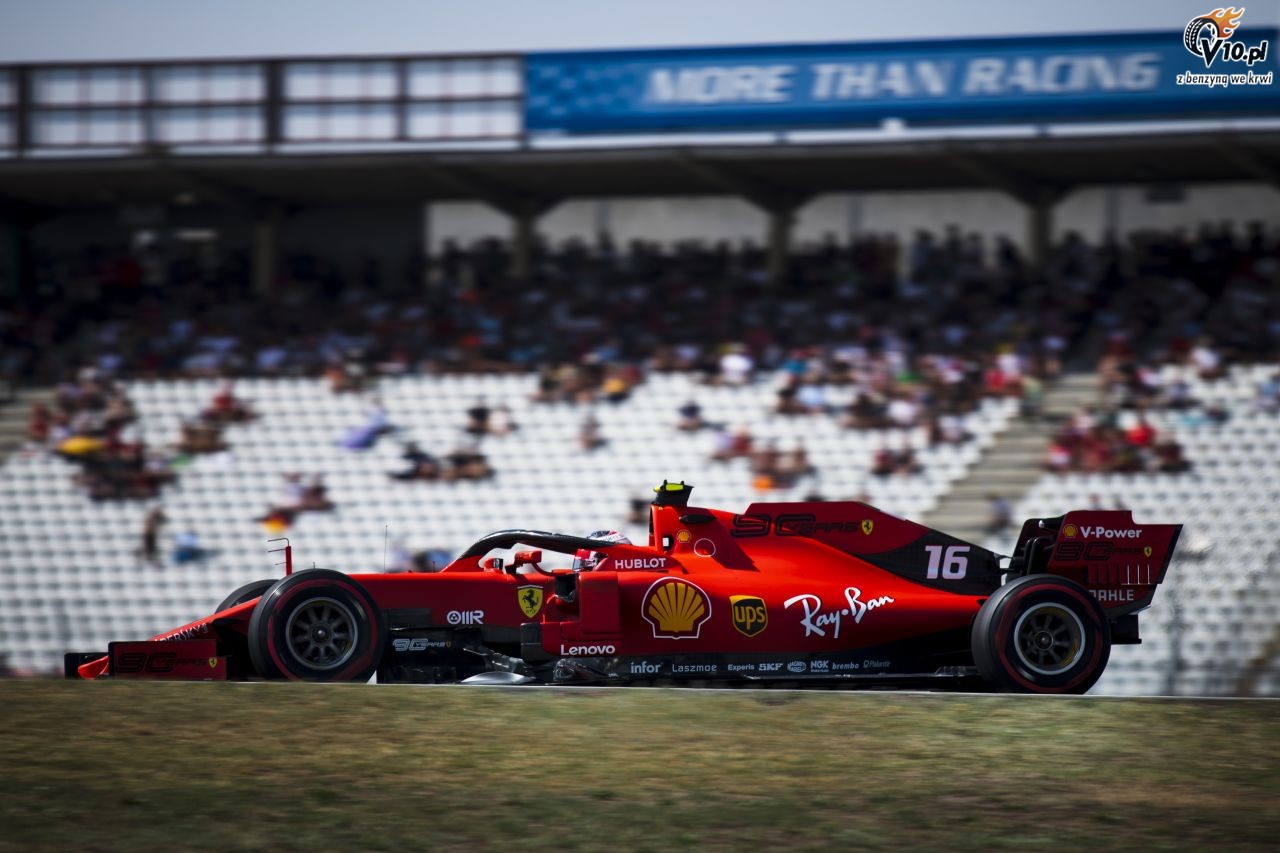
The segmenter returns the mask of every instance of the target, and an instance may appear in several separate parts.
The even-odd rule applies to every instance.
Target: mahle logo
[[[1269,43],[1265,39],[1254,45],[1230,41],[1238,28],[1245,8],[1224,7],[1215,9],[1209,13],[1195,17],[1185,26],[1183,41],[1187,50],[1202,59],[1207,69],[1217,60],[1228,62],[1243,62],[1249,67],[1266,60]]]
[[[733,625],[739,632],[748,637],[753,637],[764,631],[768,624],[767,609],[764,601],[760,597],[744,595],[731,595],[730,599]]]

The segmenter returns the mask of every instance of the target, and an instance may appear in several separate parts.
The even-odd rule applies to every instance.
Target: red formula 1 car
[[[1128,511],[1076,511],[1057,518],[1029,519],[1006,566],[996,553],[857,502],[758,503],[739,514],[689,506],[690,486],[663,483],[652,505],[649,543],[643,546],[527,530],[505,530],[485,536],[440,572],[352,575],[316,568],[248,585],[232,593],[214,614],[143,642],[112,643],[108,653],[66,655],[68,676],[297,679],[428,683],[468,681],[569,684],[763,683],[771,681],[819,685],[918,681],[1014,691],[1081,693],[1102,675],[1113,643],[1139,643],[1137,612],[1149,605],[1167,569],[1182,526],[1135,523]],[[591,554],[590,569],[543,568],[543,551]],[[507,563],[489,553],[518,546],[529,547]]]

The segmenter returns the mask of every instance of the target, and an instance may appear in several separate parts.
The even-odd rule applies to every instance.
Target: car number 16
[[[954,545],[950,546],[936,545],[927,545],[923,547],[929,555],[927,571],[927,579],[938,579],[941,571],[941,578],[949,580],[959,580],[965,577],[967,569],[967,556],[970,546]]]

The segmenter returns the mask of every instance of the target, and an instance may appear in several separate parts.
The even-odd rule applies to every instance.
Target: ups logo
[[[762,599],[755,596],[735,595],[730,597],[732,622],[735,628],[745,636],[754,637],[766,629],[768,620],[766,605]]]

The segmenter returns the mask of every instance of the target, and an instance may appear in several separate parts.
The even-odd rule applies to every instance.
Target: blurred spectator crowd
[[[765,250],[753,245],[687,243],[669,249],[638,241],[619,249],[609,238],[538,249],[531,281],[514,280],[507,244],[487,239],[465,248],[448,242],[437,258],[411,260],[397,276],[370,260],[358,274],[344,274],[321,258],[301,253],[288,258],[271,295],[252,294],[242,252],[87,249],[72,255],[38,254],[34,292],[0,302],[1,374],[47,382],[60,380],[64,364],[92,366],[103,378],[326,375],[335,391],[360,391],[371,377],[409,372],[540,370],[539,400],[622,400],[647,370],[697,370],[710,382],[743,383],[762,371],[782,371],[788,378],[779,395],[779,412],[824,411],[821,385],[853,383],[862,396],[845,416],[852,426],[895,424],[971,407],[980,394],[1020,393],[1027,379],[1055,376],[1067,350],[1094,326],[1175,358],[1201,358],[1196,341],[1214,340],[1218,363],[1276,356],[1280,332],[1277,235],[1257,223],[1239,233],[1227,224],[1188,231],[1139,232],[1093,245],[1070,233],[1056,245],[1044,270],[1032,269],[1014,243],[948,229],[943,235],[921,232],[906,246],[891,237],[859,236],[841,244],[834,237],[792,255],[786,283],[769,285]]]
[[[270,295],[250,292],[247,259],[238,251],[93,248],[65,255],[36,254],[36,288],[0,302],[0,374],[27,382],[60,382],[55,405],[33,409],[27,437],[81,464],[81,483],[94,498],[150,497],[175,474],[175,459],[225,450],[224,427],[254,417],[228,386],[185,425],[177,447],[149,448],[129,430],[133,410],[117,384],[120,379],[173,377],[324,376],[335,393],[372,393],[378,377],[408,373],[537,371],[536,403],[596,404],[623,401],[650,371],[693,370],[709,384],[739,385],[771,375],[777,383],[776,414],[789,417],[834,417],[847,429],[926,428],[933,444],[967,441],[963,418],[986,396],[1017,396],[1033,416],[1044,384],[1058,375],[1067,357],[1098,361],[1108,405],[1079,415],[1060,432],[1046,463],[1052,470],[1182,470],[1181,451],[1158,435],[1144,415],[1155,409],[1196,409],[1186,382],[1162,382],[1162,364],[1189,364],[1210,381],[1236,361],[1276,360],[1280,351],[1280,239],[1260,223],[1239,230],[1226,223],[1189,231],[1142,231],[1094,244],[1068,233],[1055,245],[1044,268],[1033,268],[1009,239],[987,240],[953,227],[940,234],[920,232],[905,245],[888,236],[833,237],[792,254],[785,283],[770,285],[766,252],[754,244],[615,245],[609,237],[537,249],[530,280],[515,280],[508,246],[497,240],[445,245],[438,257],[411,259],[396,276],[371,260],[354,276],[311,254],[289,257]],[[396,480],[482,479],[492,475],[478,442],[516,429],[508,408],[477,401],[462,428],[468,438],[440,458],[411,443],[403,445],[404,469],[388,473]],[[706,424],[695,399],[677,412],[679,430],[715,430],[714,460],[748,457],[758,485],[792,483],[810,469],[803,446],[786,453],[753,442],[747,425]],[[365,421],[337,439],[345,448],[362,451],[396,430],[374,396]],[[919,470],[909,451],[885,449],[872,468],[883,476]],[[584,453],[608,443],[589,411],[577,439]],[[1259,408],[1280,409],[1280,377],[1259,390]]]

